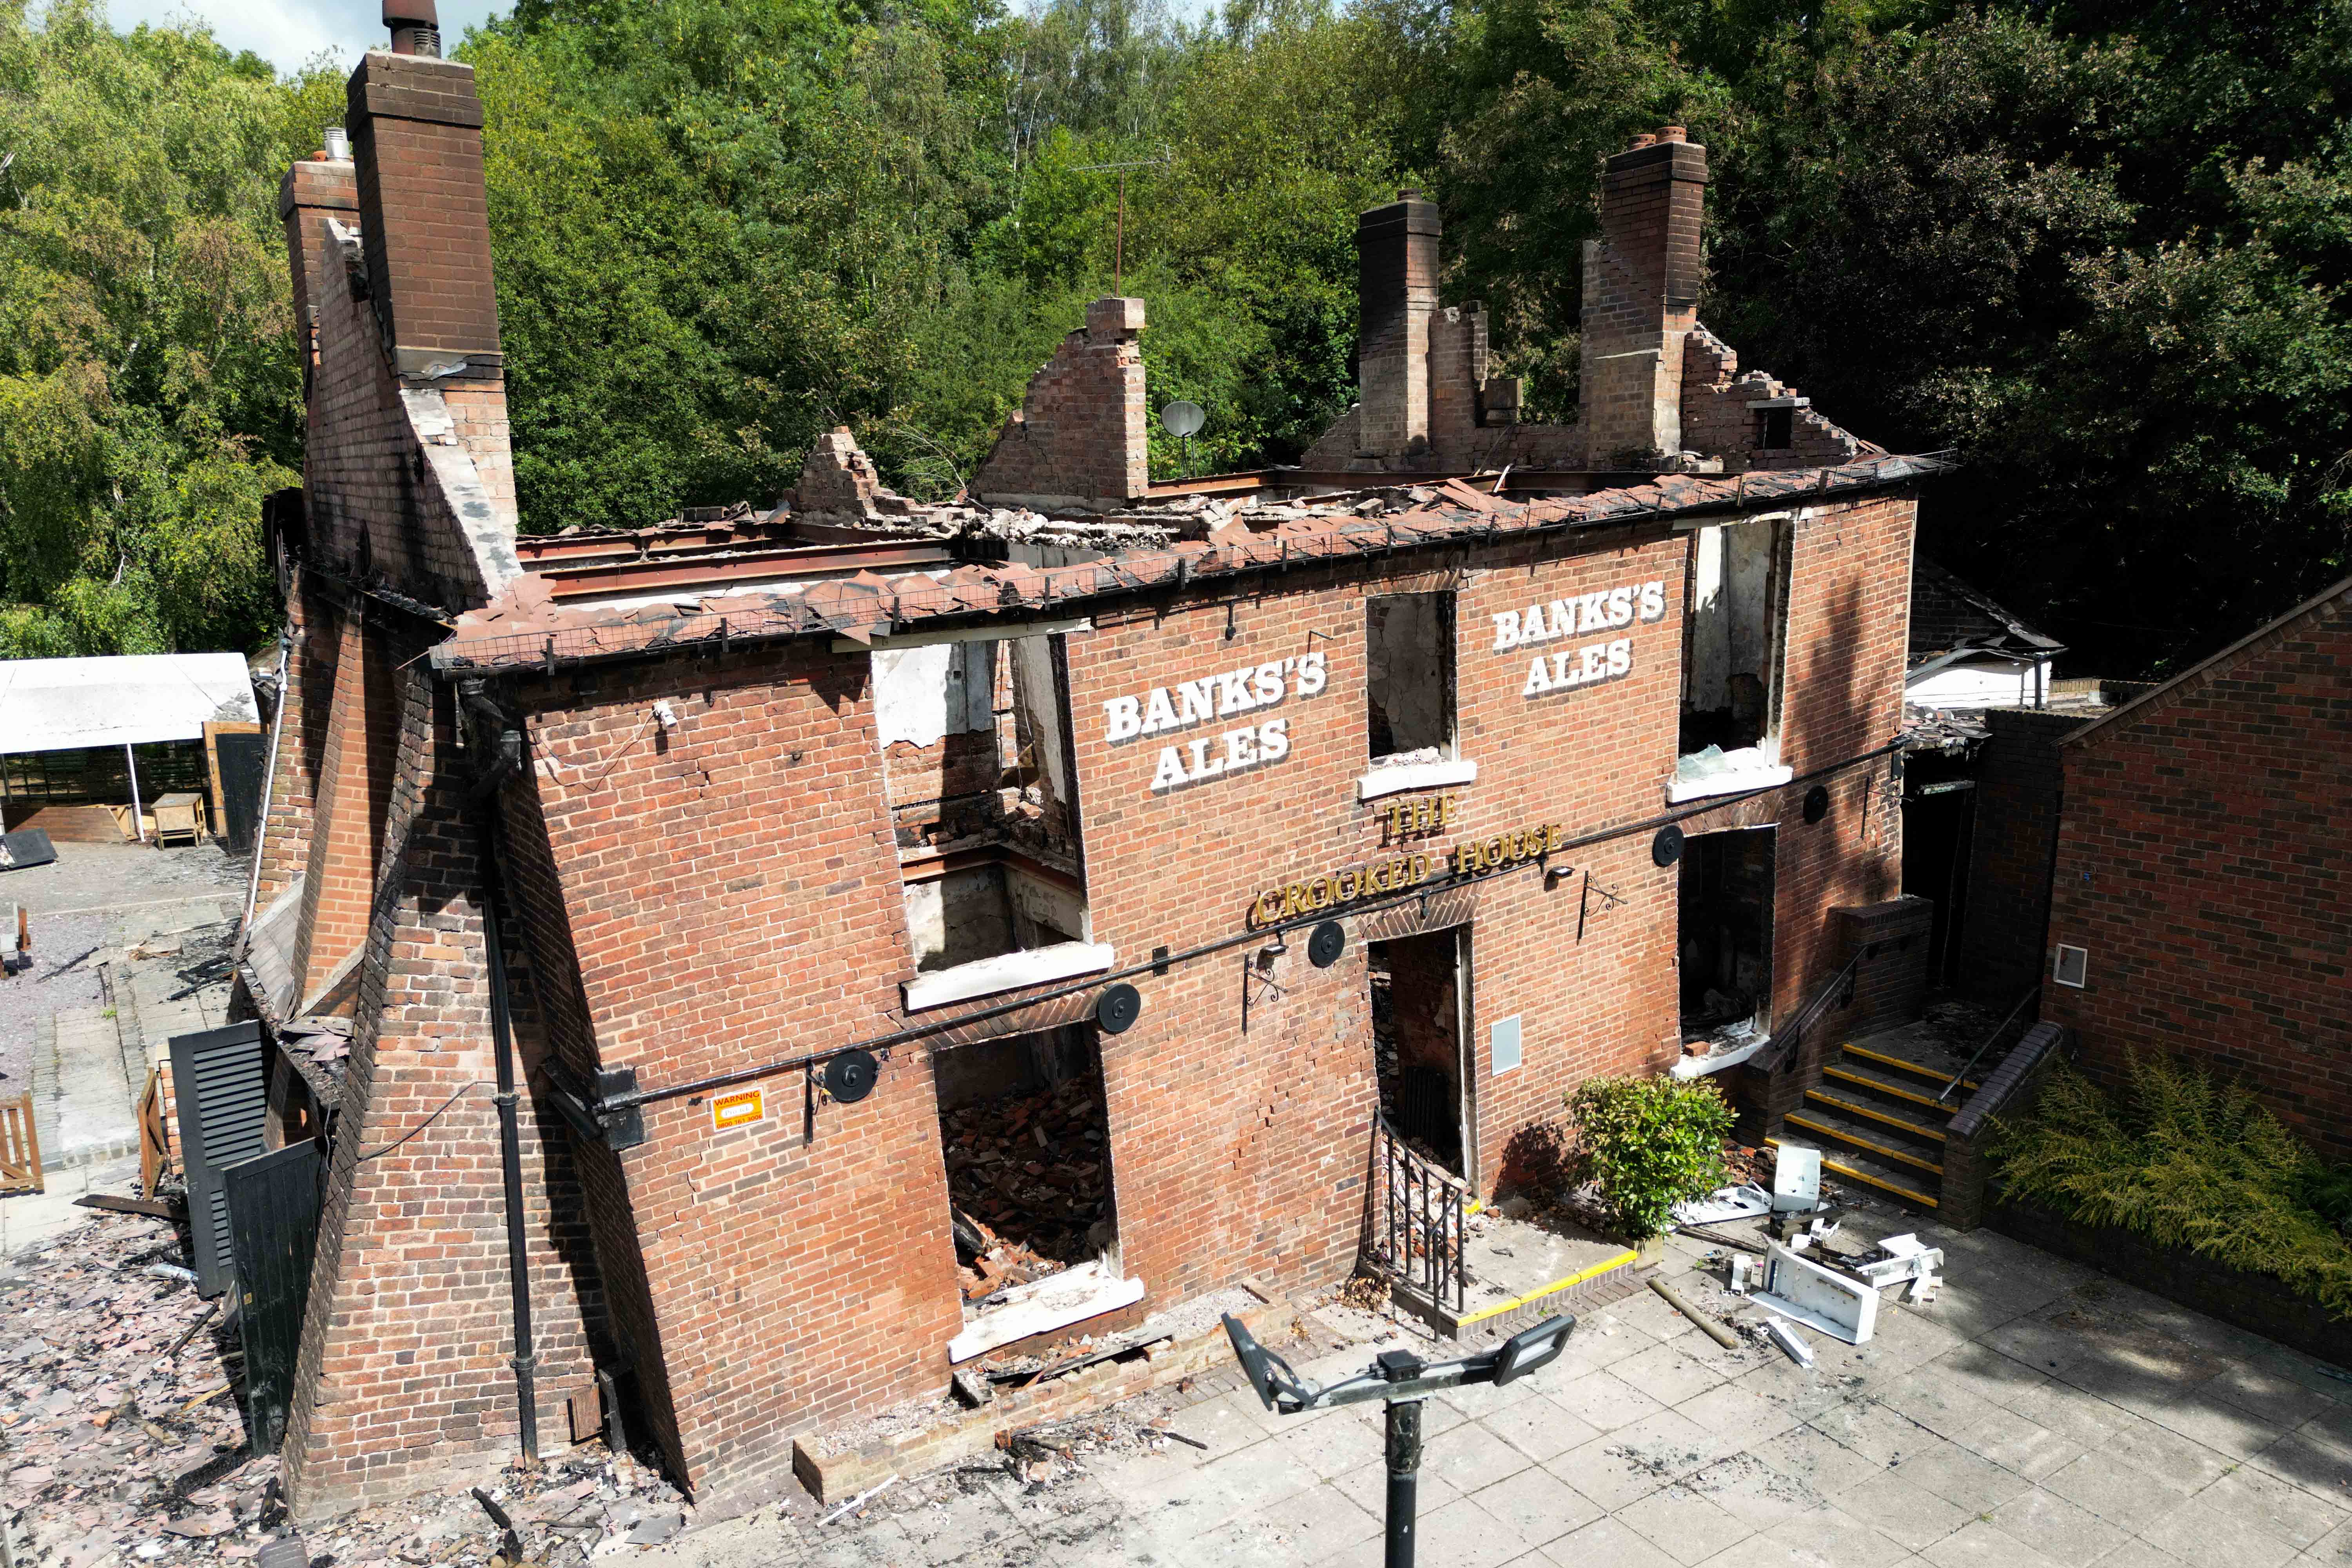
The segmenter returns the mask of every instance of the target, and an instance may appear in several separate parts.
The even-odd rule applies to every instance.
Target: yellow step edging
[[[1463,1327],[1512,1311],[1549,1296],[1574,1287],[1637,1260],[1638,1253],[1629,1249],[1613,1258],[1594,1265],[1505,1302],[1464,1316],[1457,1320],[1458,1326]]]
[[[1817,1089],[1807,1091],[1807,1099],[1816,1100],[1843,1113],[1858,1116],[1905,1131],[1912,1135],[1942,1142],[1948,1142],[1947,1131],[1904,1120],[1861,1101],[1842,1099]]]
[[[1848,1043],[1841,1048],[1846,1054],[1915,1075],[1926,1079],[1948,1081],[1943,1075],[1916,1063]],[[1980,1087],[1980,1082],[1964,1079],[1958,1087],[1972,1089]]]
[[[1822,1163],[1823,1168],[1883,1191],[1902,1196],[1932,1209],[1940,1209],[1937,1198],[1897,1185],[1885,1179],[1829,1159],[1825,1152]],[[1767,1138],[1767,1144],[1777,1149],[1782,1145],[1779,1138]]]
[[[1943,1167],[1921,1157],[1878,1143],[1826,1123],[1806,1119],[1801,1112],[1790,1112],[1783,1120],[1830,1139],[1850,1144],[1867,1152],[1941,1176]]]
[[[1864,1087],[1938,1111],[1945,1111],[1946,1108],[1937,1100],[1900,1087],[1861,1076],[1836,1067],[1823,1068],[1823,1077]]]

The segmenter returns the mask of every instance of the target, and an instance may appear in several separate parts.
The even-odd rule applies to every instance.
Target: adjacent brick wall
[[[450,699],[414,660],[422,647],[403,647],[397,757],[345,1093],[336,1135],[283,1460],[296,1518],[306,1522],[423,1488],[489,1480],[515,1451],[516,1419],[504,1219],[476,844],[460,775],[451,769]],[[556,1443],[566,1431],[565,1401],[592,1384],[583,1298],[593,1300],[595,1278],[576,1219],[578,1202],[552,1118],[526,1114],[522,1129],[541,1431]]]
[[[2045,985],[2042,1016],[2077,1030],[2087,1068],[2112,1081],[2128,1050],[2179,1054],[2249,1082],[2285,1122],[2333,1159],[2352,1154],[2352,1021],[2346,1011],[2347,954],[2352,952],[2352,839],[2343,822],[2352,773],[2352,585],[2340,585],[2296,616],[2063,743],[2064,805],[2052,898],[2050,941],[2088,949],[2086,986]]]
[[[1143,300],[1108,297],[1089,303],[1086,328],[1071,333],[1028,384],[1022,409],[1009,419],[995,446],[970,483],[971,492],[980,498],[1055,497],[1117,500],[1139,498],[1149,490],[1149,432],[1139,335],[1146,323]]]
[[[2004,1010],[2042,976],[2044,935],[2050,904],[2050,875],[2063,788],[2061,739],[2084,722],[2081,714],[1998,709],[1987,710],[1988,738],[1974,760],[1975,816],[1961,952],[1961,974],[1971,995]]]
[[[318,780],[322,773],[336,675],[340,616],[334,604],[298,570],[286,608],[290,637],[280,698],[284,714],[278,729],[268,793],[269,809],[257,839],[257,913],[265,909],[304,871],[310,858]]]

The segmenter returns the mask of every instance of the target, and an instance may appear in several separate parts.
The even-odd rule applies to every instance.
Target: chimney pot
[[[383,23],[390,30],[392,53],[438,58],[441,53],[436,0],[386,0],[383,7]]]
[[[1412,201],[1421,199],[1423,194],[1420,188],[1408,187],[1400,189],[1398,193],[1398,200],[1402,201]]]
[[[335,161],[349,161],[352,155],[347,129],[341,126],[330,126],[325,128],[323,137],[323,157]]]
[[[1635,134],[1633,140],[1630,150],[1639,150],[1653,145],[1658,139],[1654,133],[1643,132]]]
[[[1664,142],[1683,142],[1686,141],[1686,128],[1680,125],[1666,125],[1660,130],[1657,139]]]

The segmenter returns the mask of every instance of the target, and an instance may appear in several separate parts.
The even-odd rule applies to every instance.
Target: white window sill
[[[1769,1035],[1760,1035],[1754,1039],[1730,1050],[1706,1057],[1684,1056],[1673,1066],[1670,1076],[1677,1079],[1689,1079],[1709,1075],[1745,1062],[1771,1043]]]
[[[1451,761],[1414,763],[1375,769],[1360,777],[1358,786],[1360,802],[1404,792],[1475,782],[1478,764],[1466,759]]]
[[[1792,769],[1784,765],[1755,763],[1688,777],[1679,770],[1667,783],[1667,802],[1671,804],[1787,784],[1793,776]]]
[[[1116,955],[1108,944],[1067,942],[1032,950],[995,955],[942,970],[921,973],[901,984],[904,1009],[910,1013],[1110,969]]]
[[[1146,1294],[1142,1279],[1112,1278],[1099,1258],[1008,1291],[1004,1303],[975,1318],[950,1342],[950,1363],[959,1363],[1014,1341],[1060,1329],[1131,1304]]]

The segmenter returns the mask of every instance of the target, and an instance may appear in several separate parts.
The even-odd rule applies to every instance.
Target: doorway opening
[[[1682,1035],[1685,1045],[1705,1041],[1719,1049],[1734,1048],[1764,1034],[1770,1023],[1775,832],[1767,827],[1691,836],[1679,863],[1678,944]]]
[[[1464,1048],[1465,937],[1459,928],[1367,944],[1375,1062],[1381,1112],[1397,1135],[1416,1152],[1466,1180],[1472,1178],[1465,1154],[1472,1142],[1465,1134],[1473,1122],[1470,1086]]]
[[[1086,1023],[941,1050],[933,1058],[953,1234],[967,1320],[998,1304],[1007,1291],[1086,1264],[1115,1278],[1118,1242],[1103,1076],[1096,1026]]]

